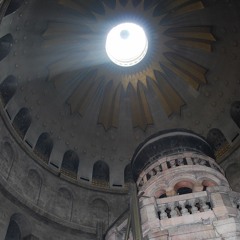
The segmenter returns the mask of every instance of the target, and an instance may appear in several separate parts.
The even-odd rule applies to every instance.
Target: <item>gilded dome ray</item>
[[[145,91],[150,91],[158,101],[158,105],[168,117],[175,113],[180,114],[181,107],[188,104],[183,98],[183,93],[175,88],[173,84],[169,82],[166,76],[168,71],[172,72],[180,80],[182,85],[198,90],[200,86],[207,83],[206,75],[207,69],[185,55],[184,51],[202,51],[206,54],[212,51],[212,43],[216,41],[209,26],[192,26],[185,23],[185,18],[191,14],[204,8],[203,1],[176,0],[156,1],[125,1],[115,0],[110,2],[106,1],[72,1],[60,0],[59,4],[64,8],[69,8],[74,16],[73,21],[60,22],[56,21],[49,22],[47,30],[43,34],[45,47],[51,51],[62,52],[62,57],[52,63],[49,67],[49,78],[58,89],[69,89],[69,83],[74,82],[65,101],[70,105],[71,113],[78,113],[84,117],[84,112],[89,106],[96,93],[102,91],[101,103],[96,123],[103,125],[105,130],[119,127],[119,120],[120,102],[129,97],[131,108],[132,125],[145,131],[148,125],[154,124],[154,118],[151,112],[151,105]],[[145,28],[149,41],[149,48],[147,54],[143,60],[135,66],[126,69],[115,65],[108,58],[105,51],[106,34],[113,27],[120,22],[137,22]],[[79,16],[79,24],[75,21]]]

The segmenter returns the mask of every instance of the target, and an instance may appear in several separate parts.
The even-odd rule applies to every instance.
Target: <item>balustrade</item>
[[[176,196],[163,199],[157,199],[157,203],[159,214],[159,216],[160,220],[164,220],[163,219],[194,214],[211,210],[207,195],[205,192],[200,192],[198,193],[193,193],[179,196],[175,197]]]

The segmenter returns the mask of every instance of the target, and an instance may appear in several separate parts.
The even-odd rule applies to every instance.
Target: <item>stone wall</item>
[[[31,234],[41,239],[96,239],[97,227],[99,221],[103,224],[103,233],[107,228],[127,207],[128,198],[126,194],[111,193],[91,190],[71,183],[61,178],[45,169],[32,159],[22,149],[14,140],[0,118],[0,144],[1,148],[0,155],[0,195],[1,199],[0,234],[0,239],[4,239],[11,217],[15,214],[19,214],[28,220],[31,226]]]

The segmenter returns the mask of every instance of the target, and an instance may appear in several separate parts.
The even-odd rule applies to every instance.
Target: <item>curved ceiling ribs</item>
[[[66,102],[71,106],[71,113],[80,113],[82,117],[99,91],[103,91],[99,99],[101,103],[97,122],[107,130],[112,127],[117,128],[120,108],[120,104],[125,97],[130,99],[131,112],[133,126],[146,130],[147,126],[154,124],[150,103],[146,94],[147,89],[158,101],[159,107],[163,109],[168,117],[175,113],[180,114],[181,107],[186,104],[181,92],[176,90],[172,83],[168,81],[167,72],[169,71],[182,81],[183,86],[188,86],[197,90],[201,84],[206,84],[206,69],[195,62],[187,58],[184,52],[197,50],[211,52],[211,46],[215,39],[209,26],[186,26],[182,20],[189,14],[204,8],[202,1],[177,0],[156,1],[154,5],[149,4],[145,1],[127,1],[126,5],[119,0],[112,1],[110,5],[104,1],[73,1],[59,0],[59,4],[76,12],[80,20],[78,25],[76,13],[71,24],[71,19],[67,22],[50,22],[43,36],[45,40],[45,47],[61,55],[57,61],[49,66],[49,79],[55,83],[56,88],[66,92]],[[115,66],[107,59],[105,51],[105,37],[111,24],[120,19],[123,13],[125,17],[130,16],[136,20],[140,19],[149,28],[151,49],[141,65],[131,69],[120,69]]]

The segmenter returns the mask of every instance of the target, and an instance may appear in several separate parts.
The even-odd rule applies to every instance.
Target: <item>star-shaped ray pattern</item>
[[[173,113],[180,114],[182,106],[187,104],[184,99],[167,77],[168,70],[183,82],[182,83],[196,90],[202,85],[207,83],[206,75],[207,69],[185,56],[183,51],[196,50],[208,53],[212,51],[212,43],[216,41],[209,26],[186,26],[182,20],[188,15],[205,8],[202,1],[192,0],[156,0],[152,1],[142,0],[131,0],[125,1],[115,0],[109,1],[59,0],[59,4],[65,8],[71,9],[73,16],[64,22],[54,21],[49,22],[47,30],[43,34],[45,48],[60,57],[49,66],[49,80],[54,82],[57,89],[65,89],[66,101],[70,106],[72,113],[78,113],[84,117],[85,112],[89,109],[92,101],[98,92],[102,92],[98,118],[95,123],[102,124],[106,131],[112,127],[119,128],[119,114],[121,102],[126,98],[130,99],[131,118],[133,127],[138,127],[145,131],[148,125],[154,124],[154,119],[146,91],[150,91],[158,102],[159,106],[169,118]],[[115,66],[108,58],[105,51],[105,39],[108,31],[118,23],[127,21],[138,22],[146,28],[150,46],[146,56],[137,66],[126,68]]]

